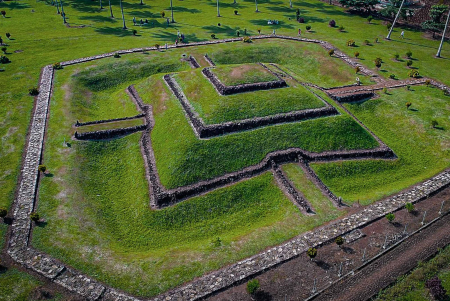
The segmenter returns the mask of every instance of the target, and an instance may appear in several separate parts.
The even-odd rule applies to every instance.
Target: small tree
[[[392,79],[396,79],[396,75],[395,74],[391,74],[388,76]]]
[[[40,219],[40,215],[36,212],[32,212],[30,215],[30,219],[35,222],[38,222]]]
[[[433,37],[434,39],[435,37],[435,33],[443,30],[445,25],[445,22],[443,17],[446,11],[448,11],[448,6],[443,4],[437,4],[439,5],[435,5],[431,6],[431,8],[429,12],[430,19],[422,23],[422,27],[423,29],[432,31]]]
[[[0,207],[0,218],[2,218],[6,217],[7,213],[7,209],[3,207]]]
[[[345,241],[343,237],[342,236],[338,236],[335,240],[335,243],[341,248]]]
[[[342,32],[345,30],[345,27],[341,25],[341,27],[340,25],[338,29],[341,33]]]
[[[5,18],[6,14],[6,11],[3,10],[0,12],[3,17]]]
[[[165,11],[161,11],[161,17],[164,18],[165,18],[165,14],[166,16]]]
[[[412,51],[410,50],[409,49],[406,53],[406,57],[409,58],[413,57],[412,56]]]
[[[388,93],[388,90],[385,86],[383,89],[383,93],[386,94]]]
[[[336,24],[335,20],[330,20],[329,23],[330,28],[331,27],[335,27],[336,25]]]
[[[396,216],[392,213],[388,213],[386,216],[386,219],[391,223],[394,221],[395,217]]]
[[[381,67],[382,63],[382,59],[381,58],[377,58],[374,60],[375,66],[379,69]]]
[[[234,10],[234,14],[237,15],[238,15],[238,10]]]
[[[236,32],[237,37],[241,36],[240,35],[240,31],[238,29]]]
[[[1,57],[0,55],[0,63],[2,64],[6,64],[11,62],[8,57],[2,55]]]
[[[354,40],[352,39],[351,39],[347,41],[347,46],[352,47],[356,46],[356,44]]]
[[[9,40],[11,36],[11,34],[10,33],[6,33],[6,36]]]
[[[62,69],[63,68],[59,62],[57,62],[52,65],[53,69],[58,70]]]
[[[435,128],[438,126],[438,121],[434,120],[432,120],[431,123],[432,127]]]
[[[261,35],[261,29],[259,28],[257,30],[259,35],[260,33]]]
[[[160,46],[159,44],[155,44],[156,51],[157,50],[159,50]]]
[[[413,206],[415,205],[409,202],[405,204],[405,206],[406,210],[410,213],[414,211],[415,207]]]
[[[397,60],[399,59],[399,54],[397,53],[394,54],[394,59]]]
[[[334,49],[330,49],[328,52],[329,56],[332,56],[334,53]]]
[[[370,43],[370,41],[366,39],[367,40],[364,40],[363,44],[365,45],[369,45]]]
[[[426,282],[425,286],[429,289],[430,293],[434,298],[436,300],[444,300],[446,296],[446,292],[447,293],[445,289],[442,285],[442,281],[436,276],[426,281]]]
[[[7,48],[8,47],[2,47],[1,49],[4,54],[6,54]]]
[[[413,63],[413,61],[411,60],[407,60],[406,65],[408,66],[406,67],[411,67]]]
[[[406,102],[407,111],[408,109],[409,111],[409,109],[412,104],[411,102]],[[408,204],[409,204],[409,203],[408,202]]]
[[[213,34],[211,34],[211,38],[214,39],[216,38],[216,36],[213,32]]]
[[[135,30],[134,28],[132,31],[133,36],[136,36],[137,32],[136,28]]]
[[[307,254],[310,258],[312,261],[317,255],[317,249],[315,248],[310,248],[307,250]]]
[[[311,30],[311,26],[309,25],[307,25],[306,28],[307,31],[310,31]]]
[[[29,89],[29,93],[31,96],[35,96],[39,94],[39,89],[36,87],[31,88]]]
[[[247,282],[247,292],[252,295],[253,295],[257,292],[260,287],[260,284],[258,279],[254,279]]]
[[[415,69],[413,69],[408,72],[408,76],[414,78],[418,78],[420,76],[418,71]]]
[[[355,71],[356,75],[360,70],[360,67],[358,66],[355,67]]]
[[[38,167],[38,171],[44,173],[45,173],[45,172],[47,169],[45,165],[39,165]]]
[[[355,58],[358,58],[360,54],[359,52],[355,52],[354,54]]]
[[[368,23],[370,24],[373,19],[373,17],[372,16],[368,16],[367,19]]]

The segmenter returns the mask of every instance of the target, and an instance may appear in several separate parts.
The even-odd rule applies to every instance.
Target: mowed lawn
[[[373,201],[389,195],[434,175],[450,166],[450,115],[449,96],[445,96],[442,91],[433,87],[421,86],[413,86],[410,91],[405,88],[390,89],[387,94],[379,93],[379,98],[368,100],[364,102],[344,105],[352,112],[390,147],[391,147],[399,158],[394,161],[373,160],[317,164],[311,165],[327,186],[337,195],[349,202],[360,200],[362,204],[367,204]],[[432,120],[438,121],[438,127],[432,127]],[[406,102],[412,102],[410,109],[406,109]]]

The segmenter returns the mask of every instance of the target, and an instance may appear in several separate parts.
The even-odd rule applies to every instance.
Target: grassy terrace
[[[237,65],[221,66],[217,67],[212,70],[213,72],[224,85],[230,86],[242,84],[248,84],[262,82],[274,81],[278,80],[278,78],[258,64],[246,64],[244,65]]]
[[[289,87],[269,90],[264,90],[247,93],[241,93],[232,95],[224,96],[219,95],[210,82],[202,75],[201,70],[193,70],[185,72],[178,73],[175,78],[183,90],[186,96],[196,111],[206,124],[220,123],[239,120],[256,117],[261,117],[287,112],[318,108],[325,106],[323,102],[304,87],[293,81],[288,81]]]
[[[186,118],[179,102],[169,91],[163,82],[160,76],[154,76],[136,86],[143,100],[152,104],[155,113],[155,126],[151,133],[158,171],[162,184],[169,188],[173,188],[193,183],[238,170],[258,163],[270,152],[295,147],[303,148],[310,151],[319,152],[328,150],[372,148],[377,146],[377,142],[349,116],[342,115],[305,121],[298,123],[288,123],[214,138],[206,140],[198,140],[195,135]],[[277,139],[267,139],[267,137],[277,137]]]
[[[449,96],[444,96],[442,91],[432,87],[416,86],[409,91],[404,88],[389,90],[388,94],[381,93],[379,98],[353,104],[346,104],[347,108],[353,113],[389,146],[393,149],[400,159],[393,161],[359,161],[322,164],[314,164],[313,167],[327,186],[336,194],[343,197],[347,201],[352,202],[359,200],[364,204],[391,194],[422,180],[432,176],[450,166],[450,145]],[[432,128],[431,120],[436,120],[439,124],[437,128]],[[405,105],[407,101],[413,102],[411,107],[408,111]]]

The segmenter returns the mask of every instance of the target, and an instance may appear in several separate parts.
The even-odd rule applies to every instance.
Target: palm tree
[[[450,17],[450,10],[449,10],[446,22],[443,33],[442,32],[442,37],[439,48],[438,49],[438,53],[437,51],[436,57],[440,57],[440,55],[442,48],[445,37],[445,35],[448,25]]]
[[[290,0],[290,8],[293,8],[292,1],[293,0]]]
[[[112,10],[111,1],[112,0],[109,0],[109,4],[110,10],[111,18],[114,18]]]
[[[173,9],[173,5],[172,0],[170,0],[171,12],[171,23],[175,23],[174,18]]]
[[[219,2],[219,0],[217,0],[217,17],[220,17]]]
[[[102,2],[102,0],[99,0],[100,4],[100,9],[103,9]]]
[[[120,6],[122,15],[123,23],[123,28],[124,30],[127,29],[126,24],[125,26],[125,21],[123,9],[122,0],[120,0]]]
[[[66,21],[66,17],[63,6],[62,0],[60,0],[61,10],[61,14],[63,17],[63,22],[64,24],[68,23]]]
[[[399,16],[402,9],[403,5],[405,1],[406,0],[402,0],[400,7],[395,18],[388,34],[386,38],[388,40],[390,40],[390,38],[392,31]]]
[[[140,5],[144,5],[143,0],[140,0]]]
[[[255,0],[256,8],[256,12],[259,12],[257,2],[257,0]]]

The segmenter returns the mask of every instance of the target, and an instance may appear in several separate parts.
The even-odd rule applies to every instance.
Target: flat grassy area
[[[294,111],[324,107],[325,105],[322,101],[304,87],[293,81],[289,81],[289,87],[257,91],[224,96],[219,95],[207,78],[202,75],[201,70],[194,70],[185,72],[178,73],[175,78],[193,107],[206,124],[212,124],[257,117],[261,117]]]
[[[126,120],[120,121],[110,122],[97,124],[87,125],[86,126],[74,127],[73,132],[78,131],[76,132],[80,133],[105,130],[123,128],[128,127],[132,127],[142,125],[144,124],[144,121],[141,117],[137,119]]]
[[[388,301],[392,300],[403,301],[431,301],[436,300],[429,294],[429,290],[424,286],[427,280],[437,276],[442,280],[442,284],[447,292],[447,296],[446,301],[450,296],[450,247],[448,246],[442,250],[433,258],[427,262],[421,262],[417,268],[407,275],[399,277],[397,283],[390,287],[380,292],[375,300],[378,301]]]
[[[247,84],[263,82],[274,81],[278,80],[278,78],[258,64],[245,64],[241,65],[237,65],[221,66],[212,69],[213,72],[224,85],[230,86],[242,84]]]
[[[259,163],[269,152],[295,147],[317,152],[329,150],[369,148],[377,147],[377,142],[349,116],[344,115],[308,120],[303,122],[282,124],[213,138],[206,140],[198,140],[186,118],[179,102],[170,92],[159,76],[154,76],[136,86],[137,90],[144,101],[153,105],[155,116],[155,126],[151,133],[158,171],[162,184],[169,188],[173,188],[212,178],[226,173],[236,171],[245,167]],[[267,139],[267,137],[278,137],[275,139]]]
[[[40,281],[29,275],[14,268],[10,268],[6,269],[2,268],[0,270],[0,285],[1,289],[0,300],[3,301],[17,301],[32,300],[31,295],[32,291],[41,285]]]
[[[345,106],[353,113],[389,146],[397,155],[399,159],[394,161],[372,160],[345,162],[313,164],[312,166],[327,186],[337,195],[342,197],[349,203],[360,200],[362,204],[367,204],[375,200],[399,191],[407,187],[430,177],[450,166],[450,110],[449,103],[450,97],[443,95],[442,91],[432,87],[420,86],[413,86],[410,91],[404,88],[388,90],[388,94],[380,93],[380,97],[360,103],[346,104]],[[432,128],[431,120],[436,120],[439,124],[437,128]],[[405,105],[407,101],[413,102],[411,107],[408,111]]]

